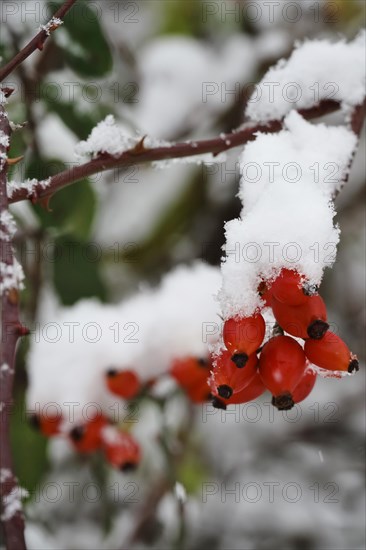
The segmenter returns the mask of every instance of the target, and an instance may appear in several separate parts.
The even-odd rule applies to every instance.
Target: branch
[[[14,58],[7,63],[0,71],[0,83],[10,74],[27,58],[37,49],[42,50],[45,42],[50,35],[50,33],[57,29],[61,25],[56,23],[52,24],[53,20],[62,20],[66,14],[72,7],[76,0],[66,0],[62,6],[56,12],[47,25],[47,30],[42,29],[21,51],[16,54]]]
[[[14,377],[15,355],[16,346],[19,336],[26,333],[26,329],[21,325],[19,318],[19,291],[16,284],[12,285],[12,279],[11,274],[15,267],[13,252],[11,245],[11,230],[9,226],[9,220],[7,190],[7,156],[8,146],[6,137],[10,140],[11,130],[8,118],[2,106],[0,105],[0,259],[1,326],[0,367],[0,435],[0,475],[1,505],[1,518],[7,549],[22,550],[26,548],[24,537],[24,521],[21,509],[20,490],[13,470],[9,431],[9,423],[12,404],[12,394]]]
[[[64,187],[82,179],[107,170],[150,162],[189,157],[210,153],[216,155],[227,150],[243,145],[248,142],[254,140],[258,132],[275,133],[282,129],[282,120],[274,120],[264,124],[248,124],[221,137],[206,140],[176,143],[169,146],[146,149],[140,144],[116,157],[104,154],[86,163],[61,172],[52,177],[46,187],[42,181],[33,186],[31,190],[21,188],[14,190],[8,202],[12,203],[27,199],[31,199],[34,202],[51,196],[57,191]],[[340,108],[340,103],[331,100],[327,100],[312,108],[298,111],[306,119],[316,118],[334,112]]]
[[[353,131],[359,140],[364,123],[366,116],[366,98],[363,103],[363,104],[356,106],[353,111],[350,117],[350,126],[352,131]],[[356,150],[355,150],[350,160],[347,173],[340,185],[339,189],[335,191],[334,195],[334,199],[338,196],[341,191],[346,183],[348,182],[353,162],[356,154]]]

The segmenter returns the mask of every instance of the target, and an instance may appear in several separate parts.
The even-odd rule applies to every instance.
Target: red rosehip
[[[273,313],[278,323],[284,331],[296,337],[305,339],[310,338],[318,339],[322,338],[328,329],[326,306],[322,298],[318,295],[306,296],[306,300],[301,306],[291,306],[278,301],[273,295],[272,300],[272,305]]]
[[[176,359],[173,363],[170,373],[172,377],[176,379],[179,384],[186,392],[191,400],[196,403],[201,403],[207,401],[211,395],[207,384],[207,380],[209,376],[212,365],[210,359],[190,357],[180,359]]]
[[[241,404],[252,401],[258,397],[266,391],[266,389],[258,372],[257,372],[249,384],[239,392],[235,393],[228,399],[223,398],[216,395],[213,397],[212,402],[213,406],[216,408],[226,409],[227,405]]]
[[[37,429],[44,435],[48,437],[56,435],[60,433],[60,427],[62,420],[61,414],[51,415],[40,415],[34,414],[29,417],[29,421],[33,427]]]
[[[238,368],[242,368],[248,360],[249,356],[253,354],[260,346],[265,336],[265,322],[263,316],[259,314],[252,315],[254,316],[241,318],[237,317],[229,319],[224,323],[223,334],[224,343],[232,356],[231,358],[235,363]]]
[[[314,387],[316,380],[317,375],[315,371],[311,368],[307,368],[299,382],[295,388],[292,394],[293,400],[295,404],[300,402],[304,400],[305,398],[309,396]]]
[[[128,433],[120,430],[112,426],[102,429],[102,447],[107,461],[114,467],[124,472],[134,470],[140,462],[141,458],[141,452],[140,447],[133,437]]]
[[[257,291],[261,298],[264,302],[266,307],[271,307],[271,301],[272,295],[270,285],[263,281],[259,284]]]
[[[87,422],[74,427],[69,433],[69,437],[75,449],[83,454],[97,450],[101,445],[101,430],[108,424],[108,420],[103,415],[99,415]]]
[[[256,374],[258,361],[256,354],[252,354],[249,358],[244,368],[238,369],[232,360],[231,354],[228,350],[223,350],[214,361],[214,366],[209,381],[209,385],[213,395],[221,397],[228,400],[232,395],[237,393],[244,389],[249,384]]]
[[[347,371],[351,373],[359,370],[359,364],[356,356],[351,353],[348,347],[342,339],[332,332],[328,331],[321,340],[306,340],[304,350],[307,357],[310,362],[324,369],[336,371]]]
[[[304,291],[303,284],[304,281],[299,273],[293,270],[286,269],[282,269],[280,273],[271,285],[271,293],[278,301],[292,306],[297,306],[306,302],[307,295]]]
[[[138,377],[133,371],[129,370],[125,370],[109,369],[106,374],[106,383],[109,390],[112,393],[126,399],[131,399],[135,397],[139,392],[141,387],[140,381]]]
[[[273,395],[273,404],[280,409],[290,409],[294,404],[293,393],[297,385],[300,381],[304,373],[306,365],[306,358],[302,347],[292,338],[288,336],[278,336],[269,340],[264,346],[259,359],[259,372],[262,380],[265,386]]]

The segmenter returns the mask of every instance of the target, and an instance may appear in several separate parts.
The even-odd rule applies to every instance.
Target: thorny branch
[[[0,69],[0,83],[10,74],[26,59],[37,49],[42,50],[45,42],[52,32],[60,26],[57,22],[58,20],[62,20],[67,13],[72,7],[75,4],[76,0],[66,0],[62,6],[56,12],[49,23],[51,23],[48,27],[46,24],[47,29],[46,31],[43,27],[38,34],[20,51],[4,67]],[[51,22],[55,20],[55,25]]]
[[[127,151],[116,157],[104,154],[86,163],[61,172],[52,177],[46,187],[42,182],[33,186],[31,193],[25,188],[14,190],[8,201],[12,203],[27,199],[31,199],[34,202],[51,196],[57,191],[66,186],[98,173],[112,169],[151,162],[195,156],[209,153],[216,155],[225,151],[242,145],[255,139],[257,132],[276,133],[282,128],[282,121],[274,120],[264,124],[247,124],[236,130],[216,138],[197,141],[173,143],[169,146],[159,147],[148,149],[140,142],[137,147]],[[298,111],[306,120],[326,115],[339,109],[341,104],[331,100],[327,100],[312,108]]]
[[[8,118],[2,106],[0,106],[0,164],[0,277],[1,299],[1,334],[0,357],[0,475],[1,501],[1,518],[6,544],[8,549],[22,550],[26,548],[24,537],[24,521],[20,501],[20,495],[21,491],[13,471],[9,429],[9,425],[12,402],[16,345],[19,337],[26,332],[19,319],[19,292],[16,285],[12,286],[6,282],[8,271],[14,269],[14,258],[11,243],[11,234],[7,222],[8,210],[7,187],[7,154],[8,146],[5,142],[7,137],[10,141],[11,130]]]

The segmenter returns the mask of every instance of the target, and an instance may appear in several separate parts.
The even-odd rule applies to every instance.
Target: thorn
[[[10,166],[15,165],[20,162],[24,159],[24,157],[23,155],[10,159],[9,157],[7,160],[7,164]]]
[[[10,122],[10,126],[12,131],[16,131],[17,130],[22,129],[29,124],[28,123],[27,121],[26,121],[22,123],[15,123],[11,121]]]
[[[19,301],[19,292],[16,288],[12,288],[8,291],[7,295],[8,301],[13,305],[17,305]]]
[[[3,87],[1,91],[3,92],[6,98],[10,97],[15,90],[14,88],[7,87]]]
[[[30,330],[25,326],[19,323],[16,328],[17,332],[17,334],[21,337],[26,336],[30,334]]]
[[[134,148],[127,152],[132,155],[137,155],[142,153],[147,150],[144,145],[144,142],[147,137],[147,135],[144,135],[141,139],[134,147]]]
[[[39,203],[43,209],[44,208],[47,212],[52,212],[54,211],[50,208],[49,204],[52,197],[52,195],[41,199],[39,199]]]

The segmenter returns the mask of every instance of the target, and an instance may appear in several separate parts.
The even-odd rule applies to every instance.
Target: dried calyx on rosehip
[[[232,360],[231,352],[227,350],[223,350],[214,358],[212,371],[208,382],[213,396],[225,399],[229,399],[234,395],[238,393],[248,386],[257,373],[257,369],[258,359],[255,353],[251,354],[246,363],[245,368],[238,368]]]
[[[247,386],[246,385],[243,389],[227,398],[221,395],[213,395],[212,400],[212,404],[214,408],[226,410],[228,405],[234,405],[246,403],[256,399],[266,391],[266,387],[264,385],[258,372],[256,373]]]

